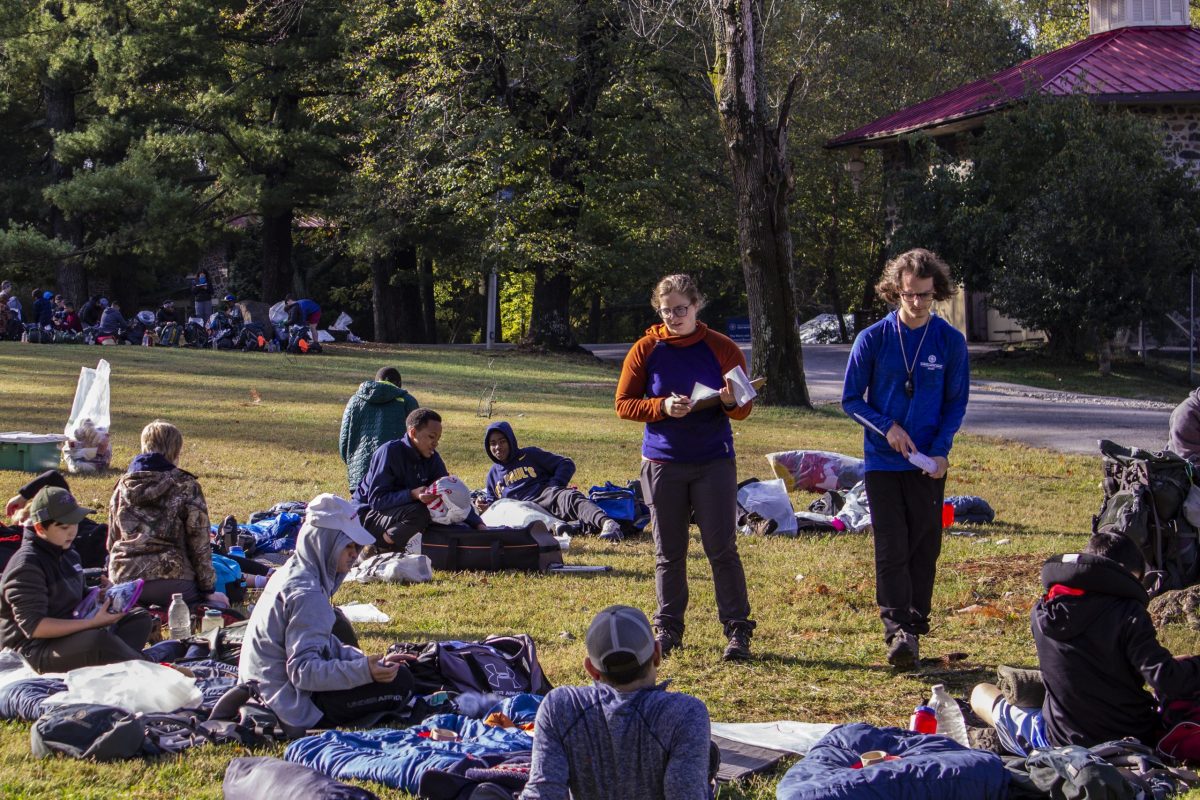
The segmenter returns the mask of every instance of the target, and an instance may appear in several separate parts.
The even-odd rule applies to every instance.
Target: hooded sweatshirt
[[[108,547],[110,552],[110,576],[115,584],[139,578],[147,581],[165,579],[194,581],[200,593],[213,592],[215,585],[206,501],[195,476],[175,466],[159,453],[143,453],[134,459],[127,472],[118,481],[109,505]]]
[[[363,382],[345,407],[339,439],[339,452],[347,468],[350,491],[354,490],[362,479],[376,450],[386,442],[405,436],[407,416],[419,406],[418,401],[404,389],[387,382],[370,380]]]
[[[98,332],[102,335],[116,335],[122,327],[128,327],[128,322],[117,308],[110,306],[102,312],[98,328]]]
[[[353,499],[358,503],[367,505],[378,514],[394,515],[408,505],[421,502],[412,496],[411,490],[420,487],[426,487],[449,474],[440,454],[435,451],[429,458],[425,458],[411,443],[406,433],[402,438],[388,442],[379,448],[372,457],[367,471],[354,492]],[[479,515],[472,509],[464,523],[474,527],[483,523]]]
[[[505,421],[499,421],[488,426],[484,436],[484,450],[495,465],[489,471],[486,482],[486,490],[490,502],[503,497],[518,500],[532,500],[548,487],[566,487],[575,471],[575,464],[571,459],[534,447],[519,448],[510,424]],[[487,444],[491,432],[500,432],[508,440],[509,456],[506,462],[497,461]]]
[[[44,618],[70,619],[83,596],[84,582],[79,556],[72,548],[63,549],[38,536],[32,529],[25,529],[20,547],[9,562],[0,581],[0,645],[20,651],[31,641],[33,632]]]
[[[745,367],[745,359],[739,347],[730,339],[700,322],[692,333],[684,336],[673,336],[665,324],[653,325],[634,345],[625,358],[616,393],[615,406],[619,418],[646,423],[642,449],[643,458],[653,461],[693,463],[734,457],[732,430],[728,419],[745,419],[751,413],[753,402],[727,411],[720,405],[692,412],[681,418],[667,417],[664,400],[673,393],[690,396],[697,382],[718,390],[725,385],[724,374],[736,366]]]
[[[1156,632],[1147,610],[1148,595],[1135,576],[1115,561],[1091,554],[1070,554],[1051,557],[1042,568],[1042,581],[1048,593],[1032,610],[1032,629],[1046,690],[1043,712],[1047,737],[1053,746],[1078,745],[1086,747],[1132,735],[1151,747],[1161,734],[1153,696],[1142,687],[1147,684],[1162,700],[1184,698],[1200,690],[1200,657],[1175,658],[1157,642]]]
[[[239,681],[256,680],[266,703],[286,725],[305,728],[317,725],[323,714],[311,700],[312,692],[346,690],[372,682],[368,658],[356,648],[344,644],[332,634],[335,618],[331,598],[346,576],[336,570],[342,553],[353,540],[340,530],[319,527],[322,518],[311,509],[299,533],[295,553],[269,582],[252,613],[242,646],[239,663]]]

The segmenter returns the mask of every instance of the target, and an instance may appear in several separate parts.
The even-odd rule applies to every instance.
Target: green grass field
[[[346,474],[336,450],[341,412],[349,395],[381,365],[397,364],[409,391],[445,417],[441,452],[451,470],[477,488],[490,464],[482,449],[483,429],[494,419],[509,419],[522,442],[570,455],[578,463],[577,485],[627,480],[638,475],[641,426],[616,419],[612,405],[617,367],[583,359],[414,347],[335,347],[315,357],[122,347],[40,346],[0,343],[0,407],[5,408],[2,429],[59,432],[66,421],[79,368],[105,356],[112,365],[114,466],[123,468],[136,453],[139,431],[148,420],[162,418],[178,424],[186,439],[180,465],[199,476],[214,521],[231,512],[241,518],[282,500],[307,499],[322,491],[346,492]],[[955,447],[947,493],[981,495],[997,509],[997,522],[945,540],[934,602],[934,632],[922,641],[923,670],[896,675],[887,667],[873,599],[872,541],[867,535],[739,540],[758,628],[754,643],[757,659],[746,665],[724,665],[708,566],[694,530],[689,565],[691,592],[687,648],[663,667],[674,688],[704,698],[715,721],[795,720],[900,724],[938,682],[962,697],[998,663],[1030,664],[1035,659],[1026,616],[1038,589],[1038,566],[1047,555],[1081,546],[1100,498],[1098,458],[1062,455],[963,435]],[[565,557],[569,564],[611,564],[613,572],[599,575],[439,574],[433,583],[407,587],[346,585],[338,601],[371,601],[393,617],[390,623],[361,626],[365,646],[382,648],[391,641],[482,637],[495,632],[529,632],[537,642],[541,660],[553,684],[582,682],[583,634],[593,612],[618,601],[654,610],[653,547],[647,538],[613,546],[577,537]],[[219,798],[223,768],[236,748],[199,749],[169,760],[102,765],[30,758],[28,724],[0,723],[0,795],[10,797],[102,798]],[[735,427],[740,477],[772,478],[764,454],[785,449],[822,449],[861,455],[861,431],[832,406],[812,412],[763,408]],[[105,510],[115,473],[71,480],[80,501]],[[724,786],[721,798],[772,798],[778,774],[745,786]],[[1172,629],[1164,638],[1178,653],[1197,653],[1197,636]],[[10,497],[28,474],[0,472],[0,493]],[[477,415],[481,396],[495,387],[496,402],[492,420]],[[794,505],[805,508],[813,497],[793,496]],[[405,796],[375,787],[384,798]]]

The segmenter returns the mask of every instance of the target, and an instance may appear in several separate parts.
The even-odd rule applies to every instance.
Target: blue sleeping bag
[[[420,725],[405,729],[380,729],[355,732],[333,730],[296,740],[287,747],[284,760],[305,765],[338,780],[357,779],[374,781],[415,794],[422,776],[431,769],[448,770],[468,755],[483,757],[532,750],[532,736],[519,728],[506,729],[485,725],[482,721],[455,714],[442,714],[429,717]],[[533,722],[542,698],[538,695],[521,694],[504,700],[491,710],[505,713],[516,724]],[[435,727],[453,730],[459,734],[458,741],[434,741],[422,735]]]
[[[1003,800],[1007,796],[1008,776],[1000,758],[993,753],[965,748],[945,736],[918,734],[896,728],[879,729],[864,723],[853,723],[836,727],[815,744],[804,758],[790,769],[777,786],[776,797],[780,800],[931,800],[967,798],[974,800]],[[901,758],[862,768],[854,768],[861,763],[860,755],[871,750],[881,750]]]
[[[237,525],[239,533],[249,533],[255,537],[255,553],[273,553],[294,551],[298,533],[303,521],[303,514],[285,512],[273,517],[261,518],[258,522]],[[214,534],[219,533],[219,525],[211,524],[210,531]]]

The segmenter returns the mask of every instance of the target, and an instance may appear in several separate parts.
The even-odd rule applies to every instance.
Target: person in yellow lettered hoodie
[[[489,504],[500,498],[505,498],[532,502],[551,514],[567,522],[580,522],[584,527],[584,532],[598,532],[601,539],[618,542],[624,537],[619,524],[607,516],[602,509],[576,489],[569,488],[568,484],[575,471],[575,464],[571,459],[534,447],[519,448],[510,424],[505,421],[499,421],[488,426],[485,432],[484,448],[494,465],[487,475],[485,503]]]

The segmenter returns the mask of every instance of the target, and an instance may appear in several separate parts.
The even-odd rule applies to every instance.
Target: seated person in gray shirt
[[[595,682],[590,686],[563,686],[550,691],[537,713],[530,778],[520,800],[709,800],[713,795],[709,715],[703,702],[689,695],[666,691],[666,683],[655,684],[662,653],[645,614],[637,608],[615,605],[602,610],[593,620],[586,635],[587,655],[583,666]]]

